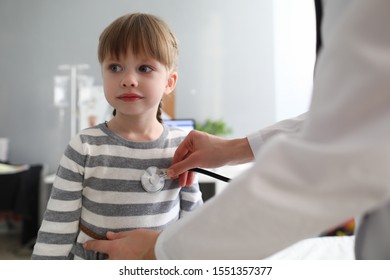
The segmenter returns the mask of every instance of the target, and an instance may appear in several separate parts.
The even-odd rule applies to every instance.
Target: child
[[[162,125],[161,116],[161,99],[174,90],[177,80],[177,64],[178,50],[175,37],[163,21],[152,15],[136,13],[123,16],[116,20],[104,30],[99,39],[98,55],[102,70],[105,98],[114,109],[114,116],[110,121],[82,131],[71,140],[61,160],[48,204],[31,259],[95,259],[104,258],[97,253],[84,250],[82,245],[87,240],[104,238],[107,231],[122,231],[140,228],[162,229],[202,204],[201,194],[197,183],[188,187],[180,188],[177,180],[166,179],[164,187],[160,192],[149,193],[144,190],[141,184],[141,176],[148,167],[155,166],[161,169],[169,168],[175,149],[186,135],[183,131]]]

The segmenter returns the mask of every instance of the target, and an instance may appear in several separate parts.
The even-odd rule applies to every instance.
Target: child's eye
[[[120,65],[114,64],[110,65],[109,66],[109,70],[113,72],[119,72],[123,70],[123,69]]]
[[[139,71],[142,72],[143,72],[147,73],[152,71],[153,70],[150,66],[144,65],[143,65],[139,67]]]

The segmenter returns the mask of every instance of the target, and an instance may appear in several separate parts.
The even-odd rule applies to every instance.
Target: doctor
[[[170,177],[180,176],[181,184],[190,181],[193,176],[184,172],[193,167],[213,167],[255,160],[253,167],[230,183],[226,190],[188,217],[179,221],[160,233],[152,230],[140,230],[108,235],[109,241],[93,241],[85,244],[87,249],[104,252],[114,259],[262,259],[300,240],[317,235],[323,231],[350,218],[381,207],[390,201],[390,128],[390,31],[390,0],[328,0],[323,2],[324,15],[322,29],[323,50],[317,61],[311,106],[305,120],[289,120],[277,126],[242,139],[226,140],[197,132],[191,133],[175,153],[175,163],[169,171]],[[276,133],[285,128],[291,133]]]

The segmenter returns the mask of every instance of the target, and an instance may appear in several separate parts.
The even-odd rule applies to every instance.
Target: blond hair
[[[122,55],[126,55],[129,46],[135,56],[142,55],[155,59],[164,65],[170,70],[177,70],[178,50],[177,39],[164,21],[153,15],[141,13],[134,13],[122,16],[111,23],[102,33],[99,38],[98,53],[99,62],[102,63],[106,57],[111,57],[118,58]]]

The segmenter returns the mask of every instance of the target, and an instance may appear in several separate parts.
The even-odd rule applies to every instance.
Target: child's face
[[[123,114],[129,116],[139,116],[144,115],[156,118],[156,113],[160,102],[164,95],[171,93],[175,89],[177,77],[177,72],[170,73],[163,64],[154,59],[142,57],[135,57],[129,48],[126,56],[123,56],[118,59],[111,58],[109,57],[103,60],[102,67],[102,73],[105,97],[110,105],[115,108],[118,114]]]

